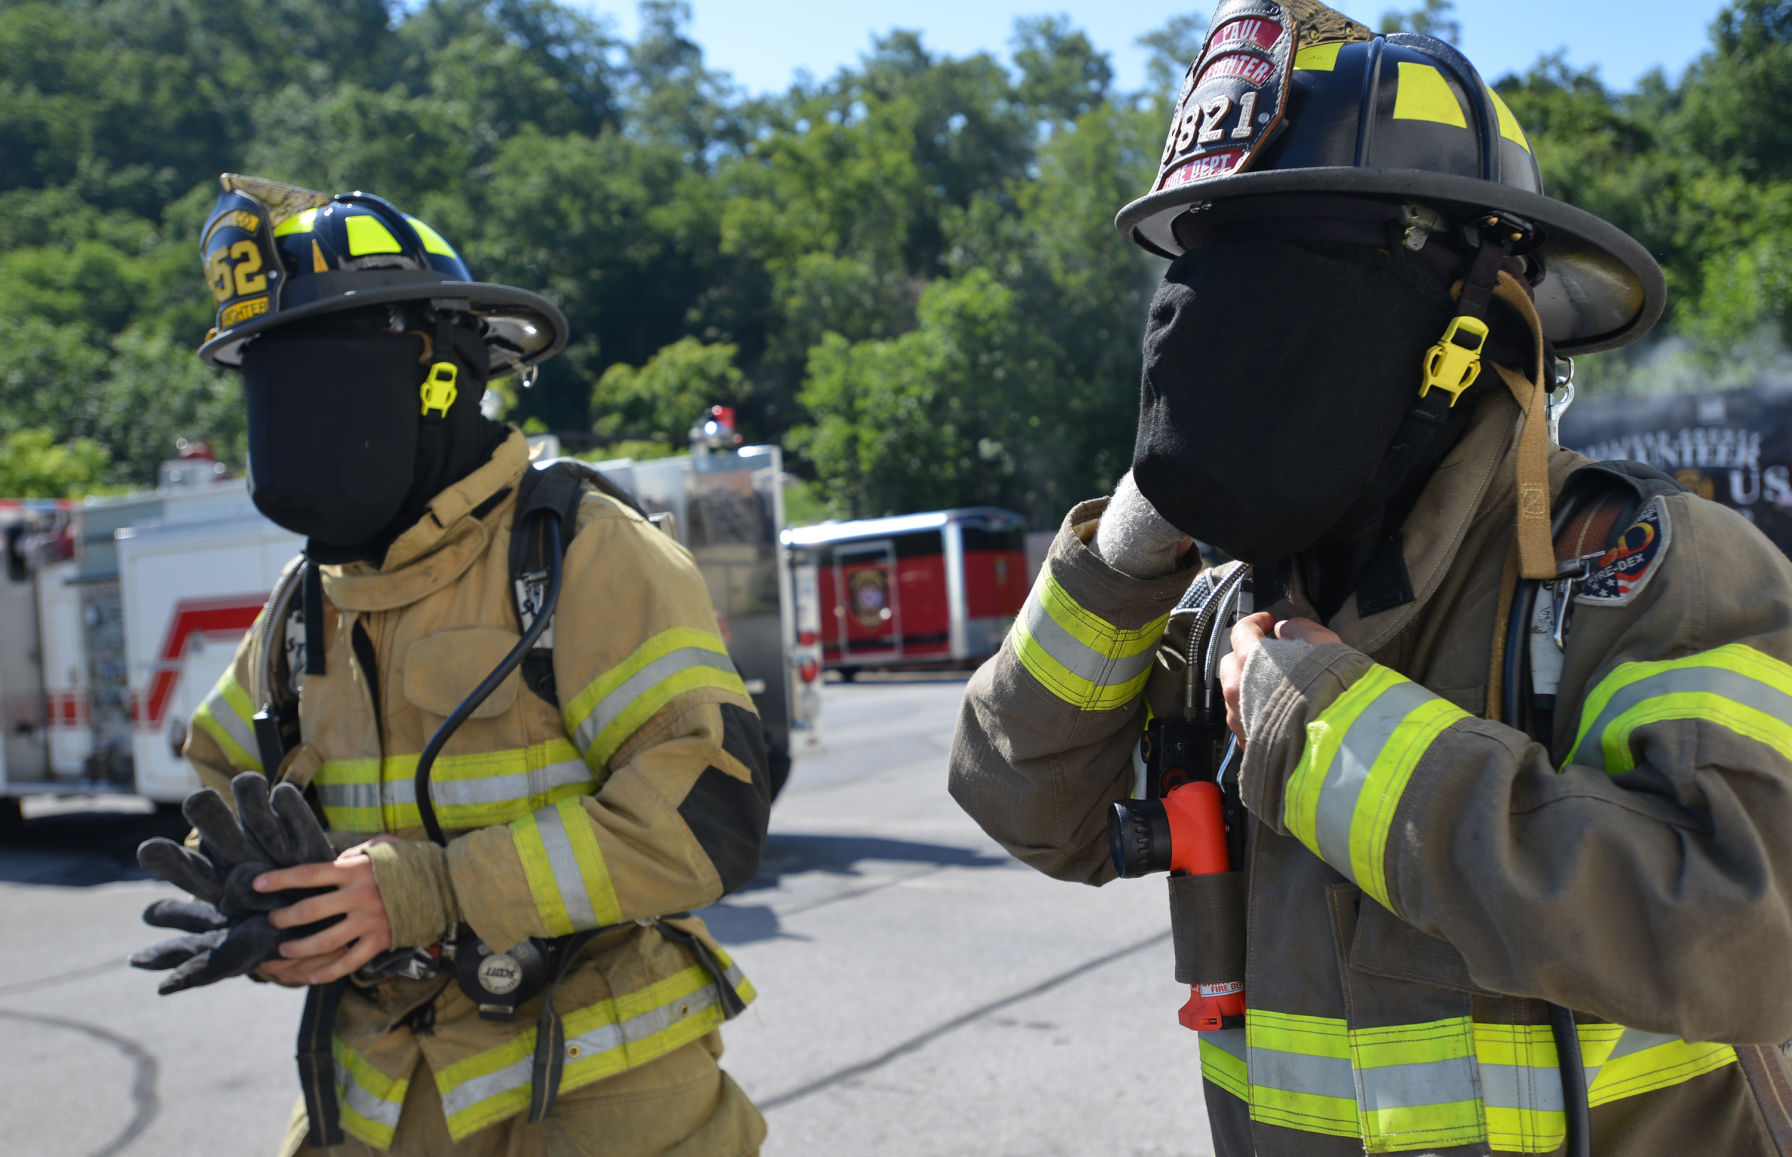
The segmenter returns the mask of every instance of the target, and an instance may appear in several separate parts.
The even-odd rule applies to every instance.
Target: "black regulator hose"
[[[1566,1157],[1590,1157],[1590,1114],[1586,1073],[1573,1012],[1565,1007],[1551,1003],[1549,1007],[1552,1032],[1558,1055],[1558,1065],[1562,1081],[1566,1128],[1565,1149]]]
[[[561,526],[558,518],[550,515],[545,518],[548,541],[547,558],[555,561],[548,568],[548,582],[542,603],[536,610],[533,621],[518,643],[440,725],[426,744],[420,756],[414,780],[416,801],[424,828],[433,842],[445,846],[447,842],[436,816],[430,796],[430,771],[435,760],[448,739],[522,661],[544,632],[551,620],[560,594],[562,573]]]
[[[1590,1113],[1584,1061],[1572,1010],[1550,1002],[1548,1007],[1562,1085],[1566,1135],[1565,1157],[1590,1157]],[[1525,730],[1524,693],[1530,682],[1529,639],[1540,583],[1521,579],[1508,625],[1502,673],[1501,717],[1506,724]],[[1559,510],[1553,537],[1559,536],[1568,510]]]

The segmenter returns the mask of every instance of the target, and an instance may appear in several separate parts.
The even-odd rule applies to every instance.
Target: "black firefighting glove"
[[[180,930],[189,934],[161,941],[130,956],[132,966],[155,971],[174,970],[157,988],[161,996],[250,972],[277,956],[279,945],[293,930],[276,929],[261,912],[231,920],[212,904],[164,899],[152,903],[143,914],[143,921],[150,926]]]
[[[164,941],[131,956],[132,965],[152,970],[175,970],[157,989],[162,995],[246,973],[277,956],[280,942],[311,934],[341,917],[289,929],[274,929],[265,914],[321,891],[317,889],[295,889],[260,894],[252,888],[254,878],[272,869],[334,860],[335,851],[299,790],[288,783],[279,785],[270,794],[265,776],[245,771],[231,782],[238,810],[233,814],[217,792],[206,788],[187,797],[182,810],[201,838],[198,851],[161,837],[141,844],[137,857],[143,866],[203,902],[156,901],[142,915],[148,925],[186,931],[189,935]]]

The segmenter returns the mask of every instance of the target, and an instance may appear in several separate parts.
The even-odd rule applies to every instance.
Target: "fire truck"
[[[7,567],[0,588],[0,825],[18,824],[22,796],[135,794],[172,809],[197,787],[197,778],[180,754],[191,715],[230,661],[285,565],[303,543],[256,512],[242,479],[227,479],[215,462],[185,460],[166,464],[154,492],[80,502],[0,500]],[[814,743],[820,700],[814,689],[820,648],[796,644],[795,587],[778,540],[783,518],[781,453],[778,447],[728,445],[731,437],[694,444],[692,454],[648,461],[620,460],[594,464],[664,519],[695,559],[709,587],[730,654],[760,712],[773,758],[774,786],[781,786],[792,749]]]
[[[799,583],[815,583],[816,623],[798,630],[819,634],[822,664],[848,680],[865,668],[960,667],[974,664],[996,652],[1024,602],[1028,589],[1023,516],[995,507],[980,506],[794,528],[783,533]]]

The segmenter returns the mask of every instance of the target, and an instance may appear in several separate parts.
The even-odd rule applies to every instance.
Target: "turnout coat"
[[[450,841],[445,850],[424,838],[413,783],[420,752],[435,729],[521,638],[508,557],[518,482],[529,465],[524,437],[514,430],[485,465],[435,498],[420,521],[396,541],[381,563],[323,567],[325,673],[305,676],[298,692],[302,742],[274,773],[313,790],[340,848],[386,833],[397,839],[370,849],[396,947],[435,945],[461,924],[494,949],[604,926],[553,995],[565,1032],[561,1096],[704,1039],[725,1019],[717,983],[678,934],[696,935],[744,1003],[753,988],[689,909],[712,902],[752,877],[763,843],[770,798],[761,731],[750,700],[726,653],[706,588],[686,551],[628,507],[598,492],[585,494],[566,554],[551,653],[557,703],[533,692],[514,671],[448,742],[433,767],[431,800]],[[538,994],[508,1022],[484,1021],[451,977],[356,979],[344,992],[335,1025],[335,1067],[343,1130],[377,1149],[390,1147],[418,1060],[427,1062],[453,1141],[528,1110]],[[266,698],[266,648],[286,646],[286,624],[258,621],[194,719],[187,752],[206,784],[222,790],[235,772],[262,769],[250,718]],[[764,1133],[757,1114],[732,1083],[711,1124],[715,1152],[747,1152]]]
[[[1246,1027],[1194,1036],[1217,1151],[1224,1157],[1326,1157],[1360,1153],[1549,1154],[1564,1146],[1563,1092],[1545,1001],[1575,1009],[1591,1104],[1592,1152],[1630,1157],[1777,1154],[1788,1144],[1786,1071],[1778,1043],[1792,1034],[1792,565],[1736,513],[1680,491],[1653,496],[1610,540],[1587,545],[1608,581],[1583,586],[1573,605],[1552,735],[1544,743],[1490,718],[1490,673],[1513,523],[1515,403],[1490,395],[1403,525],[1401,542],[1412,598],[1368,615],[1352,600],[1327,624],[1344,642],[1314,648],[1262,703],[1241,770],[1247,817]],[[952,754],[951,792],[1016,857],[1056,877],[1099,885],[1113,877],[1104,831],[1108,804],[1130,794],[1147,698],[1163,714],[1181,685],[1180,637],[1166,637],[1167,614],[1190,586],[1190,573],[1139,581],[1111,569],[1087,548],[1104,506],[1099,500],[1073,509],[1005,646],[969,682]],[[1549,462],[1553,490],[1586,460],[1557,449]]]

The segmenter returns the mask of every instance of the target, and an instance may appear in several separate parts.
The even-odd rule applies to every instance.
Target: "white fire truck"
[[[224,669],[300,540],[256,512],[242,480],[224,478],[214,462],[184,459],[165,466],[155,492],[80,502],[0,500],[6,562],[0,590],[0,826],[19,823],[22,796],[134,794],[173,808],[198,784],[180,753],[190,716]],[[653,512],[668,512],[709,585],[730,653],[760,711],[773,755],[774,786],[781,786],[792,751],[815,741],[819,647],[797,645],[796,585],[778,541],[783,521],[781,452],[777,447],[694,444],[690,456],[596,464]]]

